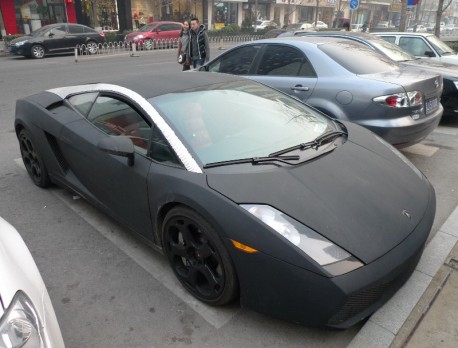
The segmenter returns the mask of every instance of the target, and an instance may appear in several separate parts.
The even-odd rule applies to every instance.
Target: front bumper
[[[241,288],[241,305],[266,314],[285,320],[309,326],[325,326],[337,328],[347,328],[366,318],[380,307],[403,285],[413,272],[420,258],[434,219],[435,211],[435,196],[433,187],[429,184],[430,190],[430,201],[422,219],[415,229],[405,240],[379,259],[354,271],[338,277],[330,278],[314,273],[259,252],[252,255],[232,250],[232,257],[236,266]]]

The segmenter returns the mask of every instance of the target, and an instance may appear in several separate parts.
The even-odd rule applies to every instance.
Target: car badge
[[[410,212],[406,211],[408,210],[404,210],[403,209],[402,214],[409,219],[411,219],[411,215]]]

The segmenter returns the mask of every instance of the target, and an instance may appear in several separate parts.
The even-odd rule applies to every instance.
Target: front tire
[[[203,218],[191,209],[179,206],[174,208],[166,215],[163,225],[163,233],[164,251],[176,276],[183,286],[196,298],[210,305],[225,305],[234,299],[238,292],[238,282],[235,271],[228,253],[216,232]]]
[[[21,156],[23,160],[25,166],[28,173],[35,185],[43,188],[48,187],[51,183],[47,170],[41,155],[38,151],[28,131],[24,129],[19,132],[19,140]]]
[[[153,48],[153,41],[150,39],[146,39],[143,43],[143,49],[146,50],[152,50]]]
[[[33,45],[31,48],[30,54],[32,58],[39,59],[40,59],[44,58],[45,54],[45,50],[43,46],[39,45]]]

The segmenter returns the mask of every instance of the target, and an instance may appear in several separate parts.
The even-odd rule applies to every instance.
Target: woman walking
[[[190,41],[190,23],[187,19],[183,23],[183,27],[181,31],[179,40],[178,45],[177,59],[179,63],[183,65],[183,71],[190,70],[190,65],[191,63],[190,58],[188,55],[188,49]]]

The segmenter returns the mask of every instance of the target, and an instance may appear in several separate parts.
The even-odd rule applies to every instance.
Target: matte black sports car
[[[368,316],[385,302],[409,277],[420,257],[435,216],[435,193],[428,180],[399,152],[373,133],[352,123],[336,121],[283,93],[244,78],[220,74],[199,74],[193,72],[150,76],[145,79],[128,79],[110,84],[100,83],[52,89],[17,101],[15,127],[24,163],[33,182],[42,188],[54,183],[69,188],[109,214],[149,241],[166,255],[176,276],[191,294],[207,304],[224,305],[239,296],[243,306],[294,322],[315,326],[348,327]]]

